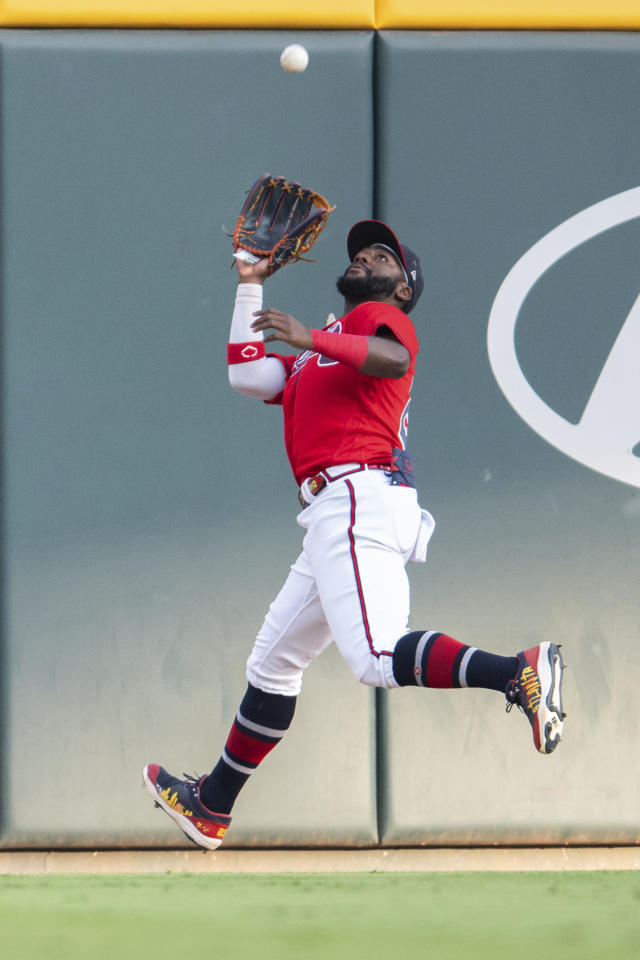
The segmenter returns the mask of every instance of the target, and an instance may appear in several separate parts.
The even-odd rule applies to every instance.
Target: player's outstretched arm
[[[293,317],[274,308],[256,310],[251,328],[255,333],[262,333],[270,328],[271,332],[265,335],[264,342],[281,341],[302,351],[311,350],[348,365],[369,376],[398,379],[406,374],[410,365],[410,352],[396,339],[392,332],[382,327],[377,336],[369,336],[329,332],[307,328]]]
[[[267,357],[262,334],[251,329],[254,309],[262,307],[262,286],[267,274],[268,261],[264,260],[256,264],[247,264],[237,260],[239,278],[227,352],[229,382],[233,389],[249,397],[264,400],[271,400],[281,392],[286,382],[286,372],[281,362],[273,357]]]

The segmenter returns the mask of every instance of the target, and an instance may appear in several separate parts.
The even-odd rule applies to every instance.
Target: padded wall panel
[[[414,392],[409,438],[416,462],[422,503],[435,514],[437,525],[426,567],[412,567],[413,628],[440,629],[472,645],[508,655],[548,638],[563,643],[566,660],[566,737],[555,755],[545,758],[534,751],[527,721],[517,710],[505,716],[503,695],[481,691],[394,691],[387,696],[385,842],[637,842],[640,837],[640,774],[637,762],[638,723],[633,707],[640,671],[640,524],[638,384],[637,374],[640,214],[638,194],[640,38],[634,35],[545,35],[384,33],[380,61],[380,215],[395,224],[423,259],[427,288],[416,315],[422,346]],[[558,415],[550,435],[535,412],[530,423],[517,414],[494,377],[487,349],[488,319],[499,287],[518,259],[571,217],[604,200],[596,213],[571,223],[532,253],[524,290],[510,291],[501,308],[500,349],[516,361],[543,408]],[[578,429],[599,469],[591,469],[564,451]],[[507,377],[506,390],[516,404],[522,395],[521,385]],[[628,483],[615,478],[614,460],[624,462]],[[501,321],[518,315],[514,336]]]
[[[280,411],[236,395],[227,385],[225,351],[235,287],[228,236],[248,186],[266,170],[300,179],[326,194],[338,206],[316,248],[318,263],[295,265],[269,281],[269,301],[311,324],[339,306],[333,284],[346,261],[344,239],[349,223],[372,212],[371,36],[357,33],[297,35],[311,50],[311,64],[303,76],[283,75],[277,58],[290,33],[221,33],[17,32],[2,33],[2,299],[3,353],[5,701],[3,705],[2,845],[180,844],[179,832],[155,810],[140,784],[143,763],[157,760],[172,769],[205,772],[215,762],[244,689],[244,663],[263,616],[301,546],[296,489],[284,456]],[[359,686],[331,650],[310,669],[293,729],[241,798],[229,843],[367,843],[376,839],[371,692]]]

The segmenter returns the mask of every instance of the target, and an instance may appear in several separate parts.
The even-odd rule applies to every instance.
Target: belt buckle
[[[326,478],[319,474],[308,479],[307,486],[308,491],[312,496],[316,496],[327,484]]]
[[[327,480],[323,475],[318,474],[304,480],[298,493],[298,499],[303,508],[310,504],[311,500],[308,500],[306,495],[314,497],[324,489],[327,485]]]

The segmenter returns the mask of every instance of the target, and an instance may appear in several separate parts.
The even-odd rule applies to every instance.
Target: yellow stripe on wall
[[[307,2],[296,0],[273,0],[269,3],[259,0],[244,0],[232,4],[224,0],[95,0],[0,0],[0,25],[31,27],[35,26],[144,27],[239,28],[358,29],[375,27],[375,0],[314,0]]]
[[[262,0],[253,0],[232,4],[224,0],[160,0],[22,0],[0,0],[0,26],[139,27],[326,29],[435,29],[441,28],[506,29],[640,29],[640,0],[339,0],[273,0],[268,5]]]
[[[468,28],[481,29],[633,29],[640,27],[640,0],[488,0],[484,3],[479,0],[381,0],[376,1],[376,28],[382,29]]]

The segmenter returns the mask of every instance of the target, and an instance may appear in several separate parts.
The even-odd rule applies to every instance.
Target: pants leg
[[[331,643],[332,638],[320,599],[316,583],[304,551],[293,566],[280,592],[270,607],[247,663],[247,678],[252,685],[266,692],[294,696],[301,692],[303,670]]]
[[[391,485],[383,471],[365,471],[329,485],[297,520],[307,531],[304,542],[304,551],[314,575],[323,611],[341,654],[359,681],[369,686],[397,687],[392,670],[392,654],[397,641],[407,632],[410,609],[410,591],[405,566],[416,542],[422,517],[415,490]]]
[[[266,692],[297,696],[301,689],[303,671],[334,639],[343,657],[358,680],[370,686],[398,687],[392,671],[392,654],[397,641],[407,632],[410,609],[409,583],[404,567],[414,548],[421,528],[422,516],[415,490],[391,485],[383,471],[363,471],[329,485],[298,517],[298,522],[306,531],[303,550],[275,601],[271,605],[247,663],[248,682]]]

